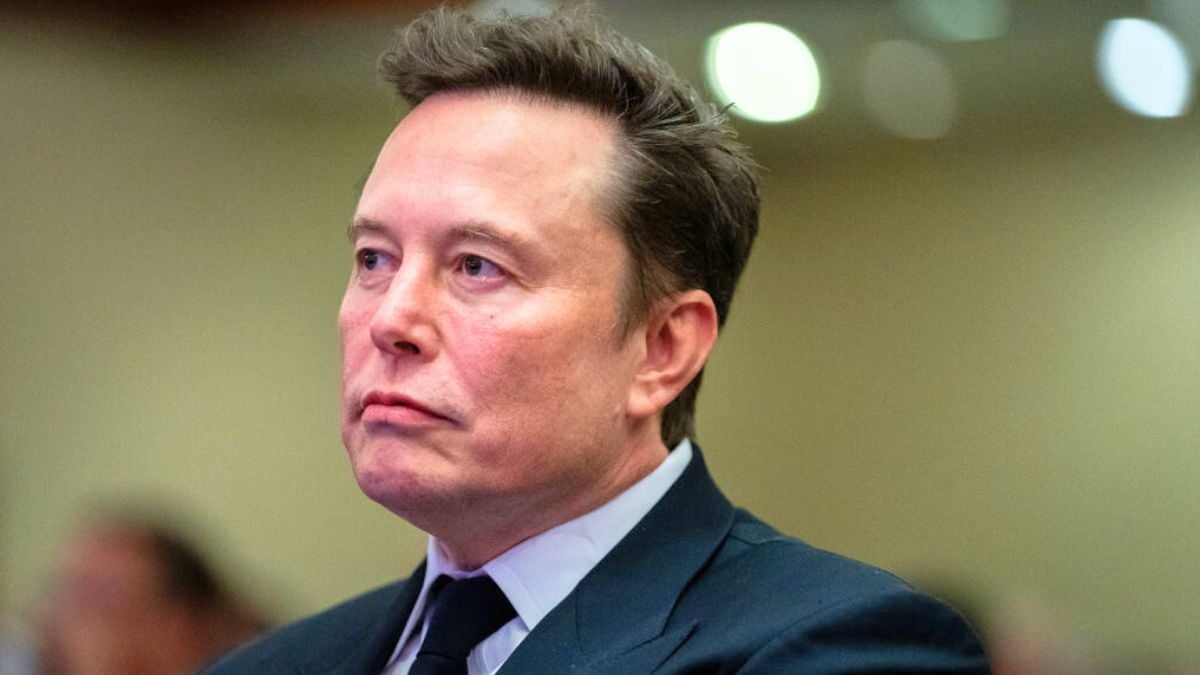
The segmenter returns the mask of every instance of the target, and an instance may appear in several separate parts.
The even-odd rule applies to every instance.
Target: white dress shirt
[[[655,470],[597,509],[545,531],[518,544],[477,570],[466,572],[453,568],[441,553],[437,539],[429,537],[425,575],[422,588],[384,674],[389,675],[406,675],[414,662],[427,627],[425,614],[430,586],[442,573],[456,579],[487,574],[494,580],[516,610],[516,617],[478,644],[467,658],[469,675],[491,675],[499,669],[521,642],[552,609],[568,596],[575,587],[657,503],[682,474],[692,458],[692,445],[685,438]]]

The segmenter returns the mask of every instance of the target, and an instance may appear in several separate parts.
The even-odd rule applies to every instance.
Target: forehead
[[[363,198],[385,194],[407,183],[424,183],[431,187],[488,188],[504,196],[507,203],[534,208],[550,208],[571,200],[583,200],[593,207],[600,206],[611,181],[618,130],[617,122],[576,104],[549,101],[506,91],[439,92],[419,104],[398,124],[385,143],[364,189]]]

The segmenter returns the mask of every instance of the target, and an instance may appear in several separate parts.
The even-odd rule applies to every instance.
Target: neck
[[[635,449],[625,454],[622,462],[597,476],[588,490],[560,495],[552,499],[541,500],[518,496],[505,508],[494,504],[468,509],[470,518],[433,529],[422,528],[436,537],[440,555],[454,568],[464,571],[474,571],[525,540],[599,508],[654,471],[667,456],[668,450],[656,434],[650,442],[637,445]]]

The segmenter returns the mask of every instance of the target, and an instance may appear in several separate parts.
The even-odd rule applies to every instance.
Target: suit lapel
[[[349,636],[349,640],[357,642],[348,654],[344,652],[340,653],[341,659],[310,663],[304,672],[314,675],[357,675],[382,672],[394,650],[401,633],[422,587],[425,574],[425,565],[423,561],[406,582],[398,587],[396,595],[386,606],[386,611],[376,617],[360,634]]]
[[[698,447],[694,447],[694,457],[685,472],[652,510],[635,527],[526,638],[500,670],[501,674],[532,672],[562,672],[604,664],[604,670],[615,672],[643,672],[652,670],[689,636],[694,626],[675,627],[664,633],[670,614],[684,588],[720,545],[732,524],[734,510],[710,478]]]

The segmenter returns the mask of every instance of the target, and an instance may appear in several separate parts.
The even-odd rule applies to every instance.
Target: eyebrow
[[[386,232],[386,228],[384,224],[379,221],[366,217],[360,216],[354,218],[347,227],[346,232],[347,239],[352,243],[354,242],[365,233],[377,233],[381,234]]]
[[[487,221],[477,220],[470,220],[449,229],[448,239],[459,241],[480,241],[517,251],[527,248],[525,238],[512,233],[503,232],[495,225]],[[353,219],[347,229],[346,236],[352,243],[365,234],[388,235],[388,228],[382,222],[366,216],[360,216]]]
[[[449,235],[450,239],[461,240],[480,241],[512,249],[521,249],[525,241],[524,238],[511,233],[503,232],[493,224],[486,221],[472,220],[451,228]]]

